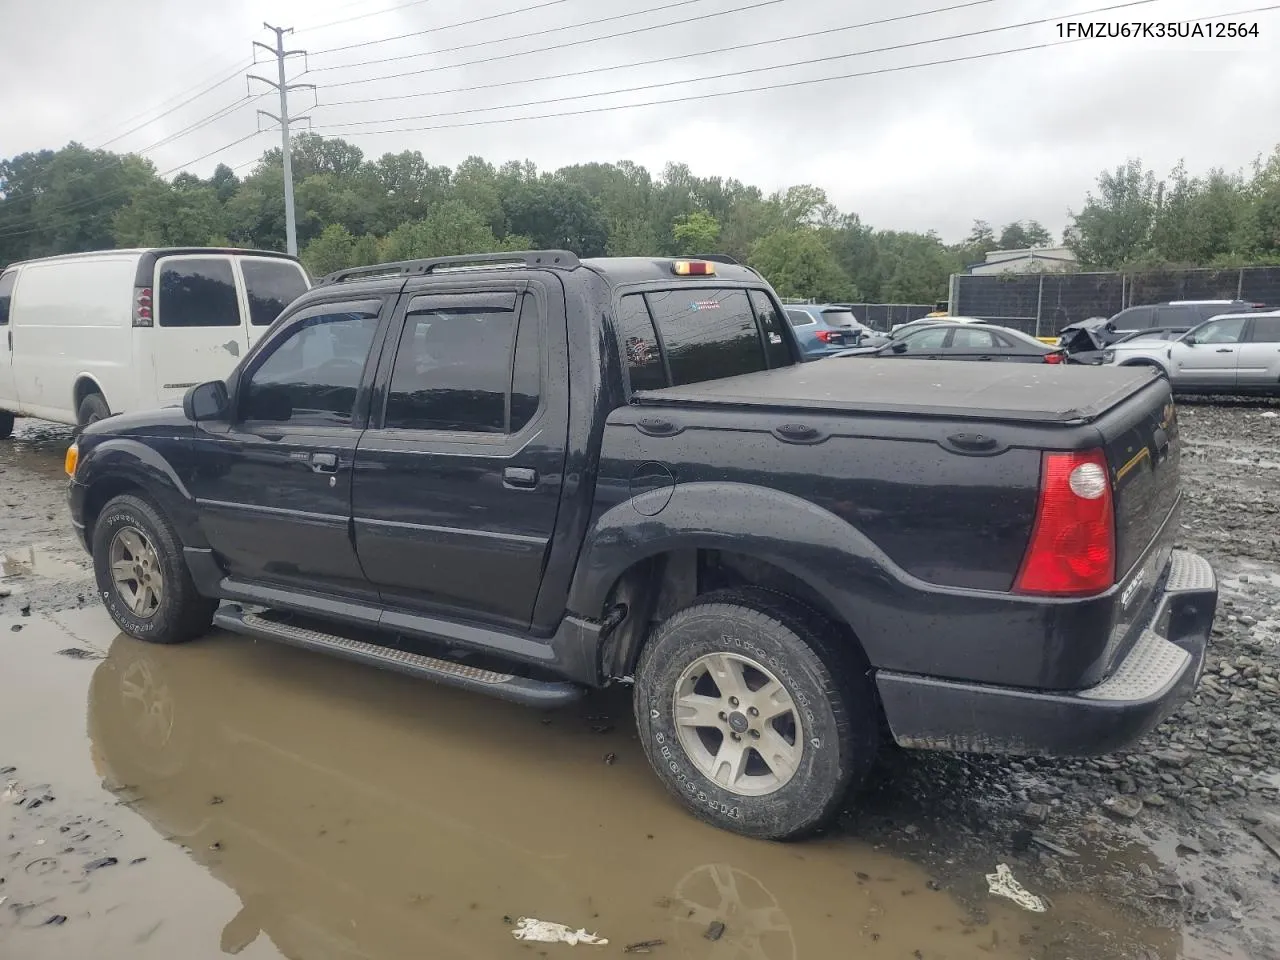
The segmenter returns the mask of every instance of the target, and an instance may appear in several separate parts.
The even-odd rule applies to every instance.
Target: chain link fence
[[[1251,267],[1236,269],[1196,269],[1122,273],[1117,272],[972,275],[952,275],[950,303],[952,315],[978,317],[1037,336],[1053,336],[1065,325],[1098,316],[1109,317],[1130,306],[1174,300],[1238,299],[1280,305],[1280,267]]]

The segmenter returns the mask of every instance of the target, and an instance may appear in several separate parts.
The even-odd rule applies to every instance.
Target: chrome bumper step
[[[578,700],[585,691],[581,686],[569,682],[537,680],[494,671],[280,622],[262,614],[248,611],[234,604],[223,604],[214,615],[214,624],[228,631],[283,643],[336,656],[535,707],[556,707]]]

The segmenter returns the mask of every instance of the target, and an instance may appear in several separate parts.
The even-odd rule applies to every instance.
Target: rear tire
[[[835,817],[851,788],[865,779],[879,747],[879,713],[869,671],[862,657],[824,616],[784,596],[756,588],[709,593],[662,624],[644,648],[635,675],[634,707],[640,739],[656,775],[698,818],[735,833],[765,839],[793,839],[820,830]]]
[[[95,391],[84,397],[79,406],[77,413],[77,423],[80,430],[111,415],[110,408],[102,395]]]
[[[5,411],[0,411],[0,440],[7,439],[11,437],[13,433],[15,421],[15,415]]]
[[[110,500],[99,514],[92,533],[92,554],[99,593],[109,614],[122,631],[142,641],[168,644],[186,642],[208,631],[217,602],[198,594],[183,555],[181,543],[166,517],[152,504],[137,496],[123,495]]]

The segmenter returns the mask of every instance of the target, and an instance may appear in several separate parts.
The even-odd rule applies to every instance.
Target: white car
[[[206,248],[167,248],[90,252],[14,263],[0,271],[0,439],[11,434],[15,414],[81,426],[115,413],[159,407],[179,402],[189,386],[227,376],[241,357],[290,302],[310,288],[310,279],[297,259],[272,252]]]
[[[961,316],[944,316],[940,317],[926,317],[900,324],[894,325],[889,332],[895,334],[902,329],[939,322],[983,324],[989,322],[979,318]]]
[[[1147,365],[1158,368],[1169,378],[1175,390],[1186,393],[1197,392],[1257,393],[1280,396],[1280,310],[1242,314],[1225,314],[1210,319],[1173,341],[1140,338],[1117,343],[1103,352],[1103,363],[1121,366]]]

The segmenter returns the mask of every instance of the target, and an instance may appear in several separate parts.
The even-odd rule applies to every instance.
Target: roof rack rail
[[[741,266],[740,261],[725,254],[697,254],[684,259],[707,261],[729,265]]]
[[[578,257],[571,252],[563,250],[541,250],[450,256],[400,261],[335,271],[321,278],[315,283],[316,287],[356,280],[389,277],[407,277],[430,274],[439,270],[450,270],[496,266],[520,266],[572,270],[580,265]]]

